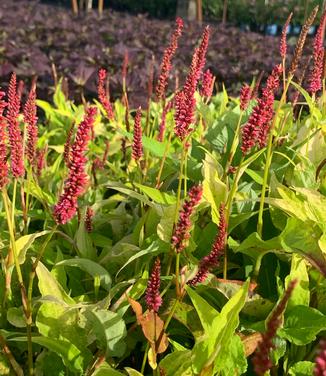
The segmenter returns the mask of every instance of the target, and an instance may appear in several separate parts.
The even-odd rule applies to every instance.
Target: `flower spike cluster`
[[[243,112],[244,111],[246,110],[248,106],[252,95],[252,91],[249,85],[245,84],[241,89],[240,94],[240,108]]]
[[[6,159],[6,129],[7,123],[5,118],[3,114],[5,108],[7,104],[3,99],[5,95],[5,93],[1,91],[0,92],[0,190],[5,187],[8,181],[8,167]]]
[[[259,98],[255,107],[247,122],[242,129],[242,142],[241,149],[243,154],[247,154],[257,143],[261,149],[266,145],[267,137],[271,121],[273,117],[274,93],[278,89],[280,82],[279,77],[282,71],[282,65],[277,65],[273,70],[270,76],[268,77],[266,87],[263,89],[261,98]]]
[[[93,229],[92,219],[94,215],[94,212],[92,208],[91,207],[87,207],[87,208],[84,221],[86,231],[89,233],[91,233]]]
[[[148,281],[145,300],[148,308],[148,310],[153,311],[157,313],[159,309],[162,304],[162,299],[159,292],[160,286],[160,277],[161,269],[160,260],[161,259],[157,258],[152,269],[151,275]]]
[[[193,212],[196,205],[200,202],[202,195],[202,186],[193,186],[189,191],[189,199],[185,200],[185,201],[179,215],[179,220],[174,230],[172,237],[172,244],[176,252],[180,254],[186,246],[186,242],[190,237],[189,233],[191,226],[191,222],[190,218]]]
[[[283,27],[281,36],[280,45],[280,54],[282,59],[284,59],[286,58],[287,48],[286,38],[287,32],[290,22],[292,18],[293,13],[291,12],[288,17]]]
[[[107,96],[106,89],[106,83],[107,73],[105,69],[100,69],[98,73],[98,97],[100,102],[105,110],[107,118],[110,120],[114,120],[114,115],[113,111],[112,106]]]
[[[141,159],[143,155],[142,135],[141,120],[141,108],[140,106],[137,110],[134,123],[133,146],[132,144],[132,155],[133,159],[137,161]]]
[[[310,77],[309,78],[309,93],[314,94],[322,88],[322,80],[324,61],[324,48],[323,43],[325,26],[326,18],[326,10],[321,17],[320,24],[318,29],[314,40],[313,53],[313,69]]]
[[[204,73],[203,76],[202,83],[202,87],[200,92],[201,96],[208,98],[209,98],[212,96],[214,85],[215,78],[214,76],[208,68]]]
[[[324,339],[322,340],[321,340],[319,344],[319,348],[318,353],[315,359],[314,376],[325,376],[326,372],[326,340]]]
[[[220,218],[218,229],[218,233],[212,246],[210,253],[202,259],[199,266],[198,271],[194,278],[187,282],[188,285],[195,286],[199,283],[203,283],[207,277],[209,271],[219,265],[219,257],[224,254],[225,247],[227,234],[227,226],[225,216],[225,207],[223,203],[222,203],[219,210]]]
[[[166,117],[169,112],[173,108],[174,102],[172,98],[166,105],[163,110],[162,115],[161,121],[159,127],[158,141],[162,142],[164,137],[166,126]]]
[[[14,178],[18,178],[24,176],[25,171],[24,167],[23,156],[23,141],[21,132],[19,127],[19,123],[18,119],[20,107],[20,96],[17,90],[17,82],[16,75],[17,74],[13,73],[10,80],[8,91],[8,99],[7,114],[6,114],[8,125],[8,129],[9,141],[11,152],[11,170]]]
[[[38,117],[37,119],[36,98],[36,93],[35,86],[31,88],[27,101],[24,108],[24,120],[27,125],[27,143],[26,152],[28,160],[31,165],[35,165],[36,160],[35,159],[36,146],[38,134],[37,123]]]
[[[76,138],[71,148],[69,168],[69,174],[64,186],[64,190],[58,201],[54,208],[54,218],[58,224],[64,224],[68,221],[75,215],[77,208],[77,203],[78,197],[84,193],[88,179],[85,169],[86,161],[85,153],[87,149],[88,143],[91,137],[91,130],[95,120],[95,116],[97,111],[95,107],[89,107],[86,112],[84,119],[80,124],[77,130]]]
[[[178,45],[178,40],[182,33],[183,27],[183,22],[181,18],[176,18],[176,27],[171,37],[169,45],[164,52],[164,53],[160,69],[161,70],[158,82],[156,88],[156,95],[159,100],[165,98],[165,92],[167,84],[170,71],[172,66],[171,63],[173,57],[177,49]]]
[[[189,72],[184,86],[182,90],[176,93],[175,98],[175,106],[176,110],[175,115],[175,134],[183,141],[192,130],[191,126],[194,121],[194,117],[196,102],[194,95],[206,61],[206,56],[210,34],[210,28],[207,26],[204,31],[200,45],[195,51],[192,60]]]
[[[296,279],[289,283],[288,287],[285,292],[282,298],[276,307],[273,311],[266,325],[266,332],[262,335],[262,339],[258,346],[252,361],[254,366],[255,373],[259,376],[264,376],[267,371],[273,366],[272,362],[270,358],[270,351],[275,348],[273,341],[277,331],[282,324],[282,317],[284,312],[286,308],[287,303],[290,298],[295,287],[297,283]]]

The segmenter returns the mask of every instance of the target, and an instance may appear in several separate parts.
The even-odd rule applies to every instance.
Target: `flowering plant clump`
[[[287,48],[286,32],[291,16],[284,25],[278,59],[272,72],[238,83],[239,96],[230,96],[225,86],[220,93],[220,76],[213,77],[214,67],[205,68],[210,35],[215,36],[213,27],[203,27],[203,34],[194,51],[184,84],[179,86],[178,66],[172,67],[181,52],[178,47],[183,21],[178,18],[163,57],[157,55],[146,69],[146,106],[135,108],[133,103],[142,103],[138,94],[129,87],[133,65],[133,54],[126,53],[119,69],[120,90],[115,100],[109,98],[104,68],[93,80],[98,89],[96,98],[89,97],[80,89],[69,99],[66,79],[56,79],[52,104],[35,97],[44,91],[34,79],[30,90],[13,72],[8,87],[0,90],[0,300],[0,375],[86,375],[165,375],[169,376],[200,375],[323,375],[325,370],[325,346],[323,338],[326,320],[325,297],[326,260],[325,256],[326,196],[325,75],[318,75],[318,90],[311,90],[311,80],[295,73],[296,68],[307,65],[307,71],[315,74],[323,39],[324,15],[314,39],[306,35],[319,10],[314,9],[303,26],[294,57]],[[311,41],[315,46],[310,66],[301,62],[303,43]],[[159,77],[154,74],[155,61],[162,61]],[[157,78],[157,95],[152,91]],[[168,80],[176,83],[174,91]]]

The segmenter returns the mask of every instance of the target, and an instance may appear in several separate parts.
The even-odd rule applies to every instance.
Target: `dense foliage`
[[[76,103],[66,98],[62,80],[56,85],[52,104],[36,98],[37,85],[34,81],[25,100],[15,74],[11,75],[8,91],[0,93],[0,244],[1,258],[0,375],[168,375],[269,375],[324,375],[325,369],[326,300],[326,101],[323,35],[326,12],[314,40],[311,72],[307,73],[309,87],[304,91],[295,75],[308,29],[318,9],[307,19],[292,61],[288,57],[284,31],[279,56],[264,82],[243,86],[239,98],[228,95],[226,89],[213,96],[214,76],[205,68],[211,30],[206,27],[192,57],[187,76],[170,96],[165,89],[172,76],[172,66],[182,40],[183,22],[178,19],[160,66],[159,80],[147,80],[147,103],[143,108],[129,104],[132,95],[128,83],[127,59],[122,67],[122,95],[113,102],[108,96],[106,71],[100,68],[97,79],[97,99]],[[290,86],[298,93],[291,102],[287,97]]]

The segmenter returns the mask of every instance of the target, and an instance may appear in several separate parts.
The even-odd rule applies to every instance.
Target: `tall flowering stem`
[[[19,123],[18,119],[20,107],[20,97],[17,91],[17,80],[16,75],[17,74],[13,73],[10,80],[8,91],[8,100],[7,113],[6,115],[8,123],[8,129],[9,141],[11,152],[11,170],[13,175],[15,179],[24,176],[25,170],[24,171],[23,154],[23,140],[21,132],[19,127]]]
[[[223,203],[221,203],[219,211],[220,217],[218,229],[218,233],[212,246],[210,253],[201,260],[198,270],[194,278],[193,278],[187,282],[188,285],[195,286],[199,283],[203,283],[207,277],[208,274],[211,269],[216,268],[219,264],[219,258],[224,254],[225,250],[227,234],[227,225],[225,215],[225,208]]]
[[[162,304],[162,299],[160,295],[159,288],[160,290],[161,267],[160,260],[161,259],[157,258],[152,269],[150,277],[148,281],[148,283],[146,291],[146,297],[145,297],[148,310],[153,311],[157,313],[159,309]]]
[[[324,339],[320,341],[319,346],[318,352],[316,357],[315,360],[314,372],[314,376],[325,376],[326,372],[326,340]]]
[[[283,86],[285,90],[285,86],[286,84],[285,82],[286,76],[285,68],[286,70],[285,64],[287,49],[287,40],[286,42],[287,31],[292,18],[293,13],[291,12],[288,17],[283,27],[281,36],[280,45],[279,50],[280,48],[280,54],[282,59],[283,79]]]
[[[8,167],[6,157],[7,159],[6,134],[6,129],[7,123],[5,118],[3,114],[5,108],[7,104],[3,99],[5,95],[5,93],[1,91],[0,92],[0,190],[1,190],[5,187],[8,182]]]
[[[315,95],[317,91],[321,90],[322,86],[322,80],[324,60],[324,45],[323,47],[324,34],[326,18],[326,10],[321,17],[320,24],[318,29],[314,40],[313,53],[313,69],[311,74],[309,78],[309,92],[313,95]]]
[[[63,224],[70,220],[75,215],[77,208],[77,203],[78,197],[84,193],[88,181],[88,177],[85,171],[85,168],[87,160],[85,156],[87,149],[88,143],[91,137],[91,130],[95,121],[96,109],[95,107],[89,107],[86,112],[84,119],[80,124],[77,130],[76,138],[72,146],[69,167],[69,174],[64,186],[64,190],[54,208],[54,217],[57,224]]]
[[[270,351],[276,348],[272,340],[275,338],[277,331],[282,325],[283,315],[286,308],[287,303],[290,298],[295,287],[297,283],[297,280],[292,280],[289,284],[282,298],[273,311],[268,320],[266,326],[266,332],[262,335],[262,339],[258,346],[254,356],[252,360],[253,362],[255,373],[259,376],[264,376],[267,371],[273,366],[272,362],[270,358]]]
[[[27,158],[31,166],[35,166],[36,163],[35,156],[37,139],[38,135],[37,123],[38,117],[37,119],[36,98],[36,93],[35,86],[31,88],[27,101],[24,108],[24,120],[27,125],[27,146],[26,150]]]
[[[178,45],[178,40],[181,35],[183,28],[183,22],[181,18],[176,18],[176,27],[171,37],[169,45],[164,52],[164,53],[160,69],[160,73],[158,81],[156,88],[156,95],[159,100],[165,99],[166,89],[171,68],[172,67],[171,62],[174,55],[177,49]]]
[[[105,69],[100,69],[98,73],[98,96],[99,100],[103,107],[106,113],[106,115],[109,120],[113,120],[114,119],[114,115],[113,111],[112,106],[108,98],[106,88],[107,73]]]
[[[132,147],[132,156],[135,161],[139,161],[142,158],[143,154],[142,136],[141,117],[141,108],[140,106],[137,110],[134,122],[133,144]]]
[[[192,131],[192,125],[194,121],[196,102],[194,95],[206,61],[206,56],[210,34],[210,30],[208,26],[204,30],[200,45],[195,51],[192,60],[189,72],[182,90],[176,93],[175,98],[175,106],[176,110],[175,115],[175,134],[183,141]]]

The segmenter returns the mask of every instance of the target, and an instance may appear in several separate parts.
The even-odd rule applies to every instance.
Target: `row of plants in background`
[[[291,14],[284,25],[280,46],[280,57],[265,82],[254,81],[243,86],[239,98],[230,97],[225,89],[213,96],[214,76],[205,66],[211,31],[207,26],[194,51],[186,79],[172,94],[166,93],[173,61],[183,29],[183,21],[178,19],[162,60],[159,79],[154,86],[152,73],[149,78],[146,106],[131,108],[127,82],[127,55],[122,70],[122,95],[113,104],[110,99],[105,68],[98,71],[98,99],[78,105],[66,98],[59,82],[51,104],[36,98],[36,81],[32,85],[24,105],[22,88],[13,72],[7,93],[0,93],[0,145],[1,285],[0,374],[33,375],[233,375],[248,374],[321,375],[325,374],[326,281],[326,204],[325,137],[326,101],[323,39],[326,13],[322,14],[315,38],[307,91],[302,88],[303,75],[297,72],[308,31],[319,10],[315,7],[303,27],[292,60],[287,56],[286,30],[291,20]],[[293,101],[287,100],[290,86],[297,90]],[[42,121],[37,120],[37,105],[42,111]]]

